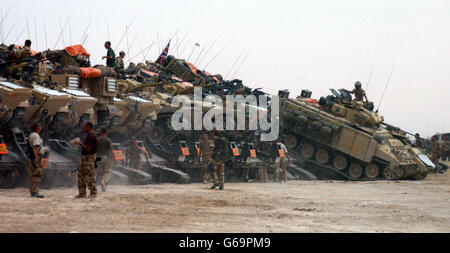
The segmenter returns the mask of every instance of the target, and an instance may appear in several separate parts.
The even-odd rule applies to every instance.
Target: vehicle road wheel
[[[314,155],[314,146],[312,144],[306,143],[301,146],[300,153],[303,157],[309,159],[313,157]]]
[[[296,137],[292,135],[288,135],[288,137],[287,135],[285,139],[285,143],[287,147],[287,148],[291,149],[295,148],[298,144],[298,141]]]
[[[358,163],[354,163],[350,165],[349,170],[349,175],[353,178],[358,178],[362,175],[363,171],[363,170],[361,166],[362,165],[356,164]]]
[[[379,173],[379,169],[377,165],[373,164],[368,164],[370,165],[366,166],[365,171],[366,176],[371,179],[375,179],[378,175]]]
[[[383,175],[386,179],[390,180],[394,180],[396,177],[396,173],[390,169],[386,168],[385,168],[383,172]]]
[[[320,163],[320,164],[324,164],[328,163],[329,159],[329,155],[328,151],[327,151],[324,149],[320,149],[316,152],[315,157],[316,161]]]
[[[150,132],[150,134],[148,136],[149,141],[152,143],[157,143],[161,142],[164,136],[164,130],[160,127],[154,127]]]
[[[340,170],[344,170],[348,165],[348,162],[344,155],[339,155],[335,157],[333,161],[333,165],[336,169]]]

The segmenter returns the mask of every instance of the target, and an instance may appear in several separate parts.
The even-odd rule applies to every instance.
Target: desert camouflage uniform
[[[358,89],[356,88],[352,90],[352,94],[353,93],[355,98],[354,99],[354,100],[359,101],[363,101],[364,95],[365,95],[365,91],[361,88]]]
[[[214,152],[213,156],[214,160],[214,165],[215,169],[211,176],[213,179],[214,185],[221,187],[225,186],[224,185],[225,177],[224,173],[225,167],[225,162],[228,158],[229,153],[228,146],[228,141],[225,139],[221,137],[215,137],[214,140]]]
[[[448,140],[444,140],[443,144],[442,145],[442,155],[441,159],[444,161],[445,161],[449,160],[450,156],[450,141]]]
[[[30,161],[30,178],[29,187],[30,193],[39,193],[38,188],[43,176],[43,168],[42,164],[41,155],[39,155],[37,164],[36,162]]]
[[[285,157],[280,157],[280,160],[278,164],[276,165],[278,166],[275,170],[275,180],[278,181],[279,179],[280,171],[282,174],[282,180],[286,182],[287,181],[287,177],[286,160],[286,156],[288,151],[285,145],[281,143],[280,144],[283,150],[284,154]],[[277,151],[278,153],[278,150]]]
[[[423,142],[421,137],[417,136],[415,136],[415,145],[419,148],[423,149],[424,145],[423,147]]]
[[[282,180],[286,182],[287,180],[287,175],[286,162],[285,157],[280,157],[280,161],[276,169],[275,170],[275,180],[277,181],[279,180],[280,172],[282,173]]]
[[[99,156],[101,160],[102,161],[97,162],[97,165],[99,170],[101,174],[100,181],[101,184],[106,186],[110,180],[111,174],[111,164],[110,160],[111,158],[105,155],[101,155],[103,156]]]
[[[129,161],[129,165],[130,167],[138,170],[142,170],[142,166],[141,155],[144,151],[139,147],[132,146],[127,150],[127,154]]]
[[[438,141],[432,141],[431,144],[431,149],[430,154],[431,152],[431,157],[430,157],[433,163],[434,163],[437,167],[439,163],[439,159],[441,154],[441,149],[440,145]]]
[[[213,142],[210,140],[209,139],[206,143],[203,139],[201,140],[200,141],[200,152],[202,159],[202,166],[203,178],[203,182],[205,183],[210,181],[211,177],[209,170],[210,165],[213,161],[212,160],[208,161],[207,160],[207,156],[208,158],[210,154],[208,149],[212,147],[213,147]]]
[[[120,57],[116,57],[116,61],[115,70],[118,71],[123,71],[124,69],[124,63],[123,58],[122,58],[119,56]]]
[[[30,151],[33,152],[32,147],[35,146],[39,146],[38,156],[37,159],[37,163],[34,162],[34,152],[32,156],[33,157],[29,157],[30,159],[30,169],[29,176],[30,174],[29,183],[29,189],[31,194],[38,194],[39,192],[38,187],[43,177],[43,169],[42,158],[43,154],[41,153],[42,149],[42,140],[40,136],[35,132],[34,132],[30,134],[28,141],[31,149]]]
[[[95,195],[97,192],[94,165],[96,155],[83,155],[82,154],[81,159],[80,167],[78,171],[78,184],[79,194],[82,195],[86,195],[86,185],[89,190],[90,190],[91,194],[91,195]]]
[[[257,172],[259,181],[264,182],[266,182],[268,180],[267,177],[267,167],[263,166],[262,167],[258,167],[258,168]]]

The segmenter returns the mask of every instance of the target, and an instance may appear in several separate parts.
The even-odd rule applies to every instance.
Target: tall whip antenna
[[[223,47],[212,59],[202,68],[205,69],[220,55],[223,51],[224,51],[226,47]]]
[[[369,85],[373,71],[374,71],[374,66],[373,66],[370,73],[368,81],[367,80],[366,93],[368,91]]]
[[[237,62],[240,58],[244,52],[244,49],[243,49],[232,65],[230,69],[227,73],[225,77],[225,79],[227,78],[231,71],[234,67]]]
[[[394,71],[395,67],[396,66],[394,66],[390,74],[385,86],[382,96],[379,103],[378,107],[376,111],[378,112],[383,99],[388,86],[391,79],[391,77]]]
[[[243,59],[238,67],[234,73],[231,79],[234,79],[235,76],[240,69],[244,62],[245,62],[251,51],[250,49],[249,51]]]
[[[128,26],[126,26],[125,32],[123,34],[121,38],[117,44],[116,46],[115,44],[116,49],[118,48],[120,44],[128,30],[130,28],[134,21],[137,15],[137,12],[132,19]]]

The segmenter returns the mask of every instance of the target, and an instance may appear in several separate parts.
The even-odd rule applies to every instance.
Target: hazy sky
[[[412,132],[428,136],[436,132],[449,132],[450,58],[450,1],[446,0],[395,0],[350,1],[314,0],[308,1],[218,0],[104,1],[85,1],[75,0],[53,1],[0,0],[0,5],[3,15],[12,7],[3,25],[3,38],[11,30],[5,44],[12,44],[17,38],[20,45],[29,36],[33,41],[32,49],[42,50],[46,48],[44,25],[47,33],[47,47],[53,49],[61,30],[58,19],[63,27],[68,17],[67,25],[56,49],[63,48],[63,39],[66,44],[79,44],[90,19],[92,19],[84,46],[91,54],[92,63],[102,63],[101,56],[105,55],[104,41],[110,39],[117,54],[120,50],[129,51],[128,57],[136,56],[134,62],[142,61],[141,49],[156,41],[147,57],[154,61],[172,33],[177,35],[173,37],[169,53],[184,58],[189,57],[196,42],[202,45],[194,50],[190,60],[197,64],[200,51],[204,48],[203,55],[215,41],[214,45],[200,64],[201,69],[225,46],[224,51],[207,67],[207,72],[220,73],[231,78],[247,53],[248,57],[234,77],[243,80],[245,85],[255,88],[262,87],[269,93],[276,93],[279,88],[290,89],[292,96],[297,96],[302,89],[310,89],[316,98],[329,94],[328,88],[352,88],[356,80],[360,80],[365,89],[372,69],[374,69],[367,92],[369,99],[378,106],[391,70],[396,67],[381,106],[380,112],[387,122]],[[136,14],[135,19],[128,31],[128,45],[136,38],[128,49],[126,35],[116,47],[126,28]],[[233,69],[230,69],[242,51],[242,56]],[[35,19],[37,34],[37,44],[35,38]],[[182,44],[181,39],[188,32]],[[155,39],[158,33],[161,39]]]

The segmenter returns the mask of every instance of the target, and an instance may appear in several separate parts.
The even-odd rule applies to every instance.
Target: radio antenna
[[[388,86],[390,81],[395,68],[395,66],[394,66],[390,74],[385,86],[384,90],[382,94],[382,96],[379,103],[378,107],[379,108],[375,111],[378,112],[383,99]]]

